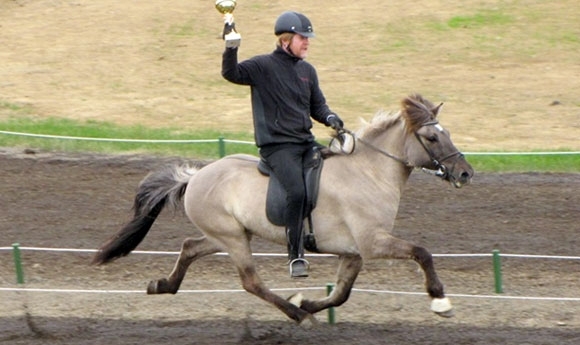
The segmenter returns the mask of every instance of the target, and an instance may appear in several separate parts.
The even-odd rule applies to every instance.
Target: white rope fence
[[[33,247],[19,246],[20,250],[35,251],[56,252],[91,253],[96,253],[98,249],[86,249],[64,248],[40,247]],[[580,260],[580,256],[563,256],[541,255],[511,254],[501,253],[502,257],[541,259]],[[492,253],[462,253],[458,254],[432,254],[433,257],[462,258],[493,257]],[[145,251],[133,250],[131,254],[162,255],[179,255],[180,252],[176,251]],[[251,255],[258,257],[286,257],[288,254],[278,253],[254,253]],[[337,257],[333,254],[325,254],[307,253],[306,256],[311,257]],[[0,251],[8,251],[13,250],[14,246],[10,247],[0,247]],[[228,256],[228,253],[223,252],[219,252],[212,255],[221,256]]]
[[[86,137],[68,136],[53,135],[17,132],[0,130],[0,134],[38,138],[52,139],[69,140],[91,141],[106,142],[144,143],[168,144],[185,143],[222,143],[224,142],[240,144],[249,144],[254,145],[255,143],[251,141],[232,140],[220,138],[221,139],[202,139],[196,140],[182,139],[131,139],[109,138]],[[543,152],[463,152],[467,155],[580,155],[580,151],[545,151]]]
[[[49,293],[63,293],[68,294],[72,293],[87,294],[145,294],[144,290],[105,290],[83,289],[58,289],[26,288],[21,287],[13,288],[6,288],[0,287],[0,292],[26,292]],[[463,298],[496,299],[513,300],[548,301],[571,302],[580,302],[580,298],[568,297],[545,297],[523,296],[487,295],[459,294],[446,293],[446,297]],[[352,291],[356,292],[380,294],[405,295],[427,296],[427,293],[421,292],[412,292],[388,290],[365,289],[359,288],[353,288]],[[242,289],[217,289],[205,290],[202,289],[198,290],[179,290],[180,295],[185,293],[192,294],[219,293],[247,293]],[[298,287],[296,288],[271,288],[270,290],[275,292],[327,290],[325,287]]]
[[[215,143],[220,141],[220,139],[200,139],[196,140],[190,139],[133,139],[108,138],[86,137],[52,135],[17,132],[6,131],[0,130],[0,134],[38,138],[68,140],[94,141],[103,142],[115,142],[138,143],[161,143],[165,144],[184,143]],[[223,140],[232,143],[249,144],[253,144],[255,143],[250,141],[230,140]]]
[[[67,289],[28,288],[21,286],[17,287],[0,287],[0,292],[24,291],[38,293],[54,293],[115,294],[144,294],[144,290],[119,290]],[[463,298],[474,298],[516,300],[580,302],[580,298],[572,297],[545,297],[523,296],[487,295],[461,294],[446,294],[450,297]],[[10,247],[0,247],[0,252],[5,251],[13,251],[19,254],[14,256],[17,269],[20,264],[19,251],[22,250],[31,251],[81,253],[96,253],[96,249],[55,248],[43,247],[20,247],[17,243]],[[560,256],[538,255],[514,254],[501,254],[502,257],[537,259],[580,260],[580,256]],[[427,294],[423,292],[412,292],[384,290],[353,288],[352,291],[365,293],[384,294],[426,296]],[[497,257],[499,252],[495,251],[493,253],[459,254],[433,254],[433,257],[460,258],[468,258]],[[210,293],[245,293],[244,289],[213,289],[209,290],[180,290],[180,293],[193,293],[197,294]],[[132,254],[159,255],[179,255],[178,251],[133,251]],[[322,287],[302,287],[298,288],[274,288],[270,290],[281,292],[288,291],[323,290],[328,288]],[[274,253],[252,253],[257,257],[284,257],[288,254]],[[330,254],[306,254],[310,257],[336,257],[336,255]],[[227,253],[221,252],[213,255],[222,256],[228,256]],[[21,280],[23,285],[23,278],[17,276],[17,280]]]

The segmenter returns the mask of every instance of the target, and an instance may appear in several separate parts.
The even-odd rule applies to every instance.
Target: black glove
[[[330,114],[326,119],[327,125],[337,131],[342,130],[344,125],[343,121],[335,114]]]

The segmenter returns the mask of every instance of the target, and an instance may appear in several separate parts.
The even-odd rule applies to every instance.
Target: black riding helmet
[[[312,25],[310,21],[307,17],[300,13],[291,11],[286,11],[280,15],[276,21],[275,26],[275,35],[279,35],[285,33],[296,33],[301,35],[305,37],[314,37],[315,35],[313,31]]]

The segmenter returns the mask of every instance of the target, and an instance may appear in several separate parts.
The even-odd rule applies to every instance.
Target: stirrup
[[[291,261],[289,265],[290,274],[291,278],[304,278],[308,277],[309,263],[308,261],[302,258],[296,258]]]

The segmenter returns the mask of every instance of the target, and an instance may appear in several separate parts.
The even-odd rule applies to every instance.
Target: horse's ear
[[[434,116],[435,116],[436,118],[439,113],[444,103],[442,101],[440,104],[435,107],[431,110]]]
[[[404,115],[407,121],[408,131],[412,133],[418,130],[423,123],[430,120],[431,114],[429,111],[430,109],[424,105],[422,96],[418,94],[412,94],[402,100],[402,104]]]

